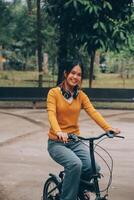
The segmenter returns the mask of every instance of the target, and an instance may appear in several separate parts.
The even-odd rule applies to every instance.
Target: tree
[[[36,18],[34,14],[33,15],[29,15],[29,13],[25,4],[23,5],[20,3],[16,3],[11,6],[11,8],[13,16],[13,24],[14,24],[12,32],[12,38],[13,40],[8,47],[9,48],[13,50],[15,50],[17,47],[20,52],[21,55],[24,59],[24,64],[27,68],[27,62],[30,56],[34,54],[35,56],[36,46],[36,28],[35,24],[36,22]]]
[[[39,73],[38,80],[39,81],[38,84],[39,87],[42,87],[43,72],[42,67],[42,56],[43,58],[42,51],[42,32],[41,34],[42,30],[42,19],[41,4],[41,0],[36,0],[36,4],[35,5],[35,1],[27,0],[27,4],[29,16],[30,15],[34,14],[32,12],[33,7],[35,8],[36,6],[36,20],[37,24],[36,29],[36,36],[37,40],[36,38],[37,44],[37,60]]]
[[[59,1],[53,0],[48,0],[48,7],[49,13],[54,19],[60,33],[59,42],[65,45],[62,47],[62,51],[59,50],[59,52],[65,52],[63,53],[59,53],[58,56],[59,73],[58,84],[60,79],[62,72],[63,74],[63,65],[59,63],[65,63],[65,61],[68,56],[68,43],[72,41],[74,48],[84,45],[86,50],[91,58],[90,71],[90,87],[92,86],[93,72],[93,66],[95,55],[96,50],[100,48],[111,49],[119,49],[120,45],[126,40],[127,36],[127,28],[129,21],[129,17],[131,14],[131,5],[132,1],[129,0],[121,1],[114,6],[114,4],[111,0],[107,1],[87,0],[71,0],[67,1],[63,0],[62,1],[58,0]],[[117,7],[119,7],[120,13],[118,13]],[[61,48],[61,46],[58,47]]]
[[[41,10],[41,0],[37,0],[37,53],[38,57],[37,55],[38,60],[39,76],[39,87],[42,87],[42,80],[43,76],[42,71],[42,33],[41,35],[42,25]]]
[[[12,17],[13,19],[12,13],[9,7],[8,8],[8,3],[6,3],[2,0],[0,0],[0,45],[4,48],[5,45],[11,42],[10,41],[11,39],[9,38],[12,38],[12,25],[11,27],[12,21]]]
[[[58,39],[57,44],[58,48],[57,55],[58,71],[58,77],[57,84],[59,84],[62,80],[64,70],[65,62],[66,64],[67,54],[67,48],[68,30],[68,25],[66,12],[65,15],[64,14],[63,10],[64,4],[66,2],[59,0],[48,0],[47,3],[48,3],[45,10],[47,11],[49,15],[52,19],[55,24],[56,22],[57,28],[56,26],[58,33]],[[63,15],[64,17],[60,17]]]

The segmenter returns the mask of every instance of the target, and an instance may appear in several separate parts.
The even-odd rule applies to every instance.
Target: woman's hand
[[[65,143],[69,142],[68,141],[68,134],[61,131],[60,131],[58,132],[57,133],[58,139],[64,142]]]
[[[120,134],[121,130],[120,132],[120,129],[116,128],[111,130],[113,131],[115,135],[118,134]]]

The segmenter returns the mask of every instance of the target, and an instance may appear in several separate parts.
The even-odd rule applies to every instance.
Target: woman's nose
[[[74,74],[74,78],[77,79],[78,78],[77,74]]]

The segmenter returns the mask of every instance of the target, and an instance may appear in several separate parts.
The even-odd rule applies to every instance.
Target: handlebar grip
[[[68,137],[69,140],[75,141],[75,142],[79,140],[77,136],[73,134],[69,134]]]
[[[113,131],[109,131],[108,133],[107,131],[107,135],[109,138],[113,138],[116,137],[124,139],[126,137],[118,135]]]
[[[115,134],[114,136],[114,132],[110,131],[108,133],[107,131],[107,136],[110,138],[114,138]]]

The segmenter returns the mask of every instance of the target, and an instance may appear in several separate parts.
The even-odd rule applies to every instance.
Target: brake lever
[[[126,138],[123,136],[116,135],[113,137],[116,137],[124,139]]]

